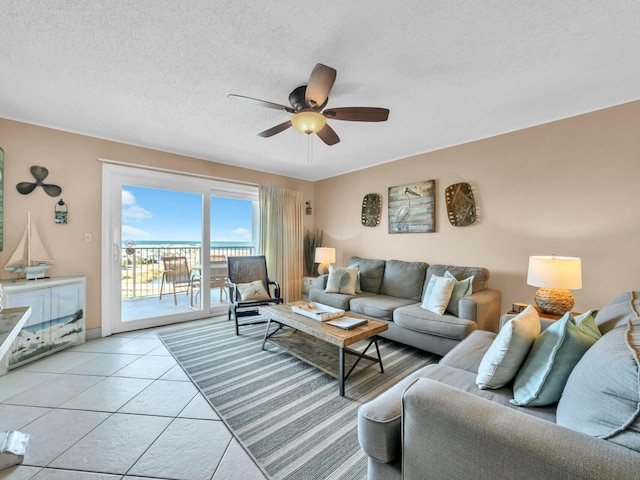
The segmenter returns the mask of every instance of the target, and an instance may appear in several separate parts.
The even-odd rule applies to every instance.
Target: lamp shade
[[[331,264],[335,263],[336,256],[336,252],[335,248],[325,247],[317,247],[315,250],[315,262],[321,264]]]
[[[321,114],[314,111],[304,111],[296,114],[292,117],[291,122],[294,128],[299,132],[309,134],[318,132],[326,125],[326,118]]]
[[[574,290],[582,288],[581,259],[576,257],[552,256],[531,256],[529,259],[527,284],[538,287],[555,289]]]

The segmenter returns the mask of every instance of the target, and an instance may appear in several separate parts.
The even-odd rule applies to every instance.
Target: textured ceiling
[[[365,0],[310,2],[299,1],[123,0],[0,0],[0,117],[304,179],[315,180],[422,153],[640,99],[640,3],[636,0],[583,0],[487,1],[434,0],[390,2]],[[266,140],[256,134],[290,118],[288,113],[229,100],[226,95],[234,93],[286,104],[290,90],[305,83],[315,63],[330,65],[339,72],[327,107],[373,106],[390,108],[389,121],[382,123],[330,122],[342,141],[331,148],[313,137],[313,163],[307,163],[307,136],[290,129]]]

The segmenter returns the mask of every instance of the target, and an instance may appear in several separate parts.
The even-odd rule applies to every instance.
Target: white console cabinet
[[[66,277],[32,280],[0,280],[0,302],[2,308],[31,307],[31,315],[10,347],[8,354],[8,368],[10,369],[50,354],[70,346],[84,343],[86,326],[85,309],[86,277]]]

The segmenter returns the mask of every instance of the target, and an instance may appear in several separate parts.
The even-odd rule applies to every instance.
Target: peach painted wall
[[[574,292],[577,311],[602,306],[615,295],[627,290],[640,290],[640,101],[627,104],[491,138],[416,156],[317,182],[315,190],[316,227],[324,231],[325,245],[337,248],[338,263],[344,264],[351,255],[377,258],[487,267],[491,271],[490,287],[502,290],[504,311],[514,302],[531,302],[536,288],[525,284],[529,255],[553,254],[582,257],[584,289]],[[436,232],[420,234],[388,234],[387,187],[430,179],[436,179]],[[444,191],[447,186],[461,181],[469,182],[473,188],[478,210],[478,221],[469,227],[452,227],[447,218]],[[361,202],[366,193],[380,193],[383,197],[382,222],[377,228],[363,227],[360,222]]]
[[[51,276],[85,275],[87,279],[87,329],[101,328],[101,179],[102,163],[97,160],[103,158],[124,162],[148,165],[258,184],[270,184],[303,191],[303,201],[311,200],[314,206],[314,184],[310,182],[162,152],[8,120],[0,118],[0,145],[4,150],[4,247],[0,255],[0,278],[11,278],[10,274],[2,269],[24,229],[28,210],[32,211],[32,218],[55,264],[48,272]],[[29,168],[34,165],[45,166],[50,172],[46,182],[62,186],[62,195],[58,198],[48,197],[40,187],[28,195],[20,195],[14,186],[20,181],[33,181]],[[69,221],[67,225],[55,225],[54,220],[54,207],[61,197],[69,206]],[[304,215],[305,227],[312,228],[314,215]],[[92,243],[84,243],[84,232],[93,233]]]

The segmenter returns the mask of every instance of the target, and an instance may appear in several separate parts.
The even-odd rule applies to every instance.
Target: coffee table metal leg
[[[380,367],[380,372],[384,374],[384,370],[382,360],[379,349],[377,340],[377,336],[374,337],[375,346],[377,354],[378,360]]]
[[[266,341],[269,336],[269,331],[271,322],[271,318],[270,315],[266,326],[266,328],[264,338],[262,344],[262,350],[265,350],[264,346],[265,346]]]
[[[345,366],[345,353],[343,347],[339,347],[339,394],[342,398],[344,395],[344,390],[345,378],[344,374]]]

